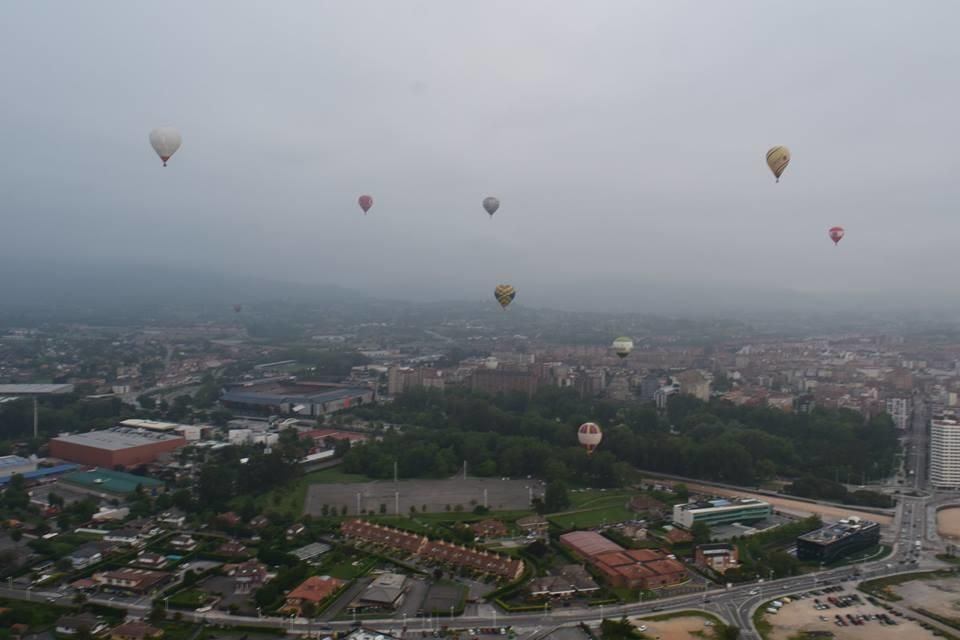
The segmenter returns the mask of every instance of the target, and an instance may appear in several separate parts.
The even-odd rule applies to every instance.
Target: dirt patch
[[[936,636],[913,622],[907,621],[902,618],[896,618],[897,626],[881,625],[879,621],[868,621],[860,626],[836,626],[835,615],[865,615],[881,613],[883,609],[870,604],[840,608],[831,607],[827,610],[815,610],[813,600],[806,599],[785,604],[777,614],[766,614],[765,618],[773,629],[768,637],[772,640],[788,640],[796,637],[803,632],[830,631],[836,640],[933,640]],[[821,616],[828,619],[821,621]]]
[[[795,515],[805,516],[816,514],[826,521],[835,521],[852,516],[857,516],[865,520],[875,521],[883,525],[890,525],[893,521],[893,517],[858,511],[854,508],[836,507],[823,505],[785,498],[753,493],[746,491],[727,489],[691,483],[686,484],[690,490],[707,494],[728,497],[742,496],[754,498],[768,502],[778,510]]]
[[[714,627],[705,626],[706,618],[695,616],[686,616],[660,621],[653,621],[641,618],[631,618],[630,622],[640,628],[643,624],[648,628],[643,632],[647,637],[659,640],[702,640],[706,638],[715,638]]]
[[[954,539],[960,539],[960,507],[950,507],[939,510],[936,515],[937,527],[938,533],[942,536]]]
[[[943,578],[945,579],[923,581],[917,580],[892,587],[893,591],[904,600],[900,603],[914,609],[922,608],[944,618],[960,619],[960,578]]]

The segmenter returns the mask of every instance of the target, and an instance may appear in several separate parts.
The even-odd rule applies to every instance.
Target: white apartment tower
[[[954,419],[941,418],[932,420],[931,425],[930,452],[930,484],[939,489],[960,489],[960,422]]]
[[[885,403],[886,412],[890,415],[897,429],[902,431],[906,430],[910,427],[911,409],[911,403],[910,398],[888,398]]]

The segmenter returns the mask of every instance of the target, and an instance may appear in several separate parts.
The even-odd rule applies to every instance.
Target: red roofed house
[[[687,575],[684,565],[659,550],[649,549],[627,550],[596,532],[578,531],[562,535],[559,541],[596,568],[612,586],[636,589],[648,589],[666,586],[684,581]]]
[[[518,578],[523,572],[524,566],[523,561],[484,550],[480,550],[441,541],[431,541],[424,536],[379,525],[360,520],[352,520],[341,524],[341,531],[346,537],[418,555],[437,562],[471,569],[510,580]]]
[[[133,621],[119,625],[110,631],[110,636],[111,640],[148,640],[161,637],[164,631],[142,622]]]
[[[471,529],[477,537],[484,538],[497,538],[506,536],[508,532],[506,525],[501,521],[493,519],[488,519],[469,525]]]
[[[672,544],[685,543],[693,541],[693,536],[688,532],[673,526],[664,537]]]
[[[308,578],[286,596],[285,604],[283,608],[288,611],[294,610],[300,612],[303,605],[307,602],[318,604],[336,592],[343,585],[343,581],[334,578],[313,576]]]

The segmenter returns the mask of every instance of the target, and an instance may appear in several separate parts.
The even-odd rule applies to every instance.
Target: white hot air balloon
[[[581,425],[578,429],[578,441],[582,447],[586,450],[587,455],[592,455],[593,451],[600,443],[602,439],[602,431],[596,423],[588,422]]]
[[[165,167],[168,161],[181,146],[182,140],[180,133],[175,127],[161,127],[152,130],[149,135],[151,145],[162,161]]]
[[[632,339],[628,337],[618,337],[613,341],[612,346],[617,356],[622,359],[627,357],[631,353],[634,348],[634,343]]]

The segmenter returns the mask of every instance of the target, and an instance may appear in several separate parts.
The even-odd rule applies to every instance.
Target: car
[[[753,589],[749,591],[749,595],[759,595],[760,592],[759,589]]]
[[[646,625],[639,625],[641,626],[637,627],[637,630],[642,633],[648,630]]]

